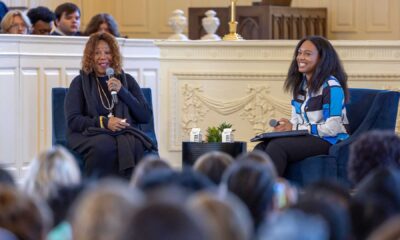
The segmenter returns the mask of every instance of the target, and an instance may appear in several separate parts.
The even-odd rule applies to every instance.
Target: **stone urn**
[[[205,30],[207,34],[201,37],[201,40],[222,40],[220,39],[222,38],[215,34],[220,24],[220,20],[216,17],[216,12],[213,10],[208,10],[207,12],[206,10],[205,16],[207,16],[202,19],[202,25]]]
[[[183,32],[187,26],[187,20],[185,16],[183,11],[179,9],[177,9],[173,11],[172,15],[169,19],[168,24],[171,28],[173,30],[174,34],[167,38],[170,40],[188,40],[188,38],[187,36],[183,34]]]

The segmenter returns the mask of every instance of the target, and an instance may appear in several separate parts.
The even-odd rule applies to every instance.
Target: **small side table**
[[[229,143],[209,143],[187,142],[182,142],[182,156],[183,166],[192,166],[199,156],[205,153],[212,151],[219,151],[224,152],[230,155],[234,158],[243,153],[247,151],[247,143],[242,141],[237,141]]]

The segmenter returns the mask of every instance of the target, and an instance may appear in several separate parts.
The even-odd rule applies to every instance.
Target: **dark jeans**
[[[272,139],[266,142],[262,142],[256,145],[255,149],[261,150],[266,152],[271,158],[276,168],[278,174],[281,176],[284,174],[287,164],[295,162],[300,161],[308,157],[319,155],[328,154],[331,144],[321,138],[310,135],[304,136],[288,137],[276,138]]]

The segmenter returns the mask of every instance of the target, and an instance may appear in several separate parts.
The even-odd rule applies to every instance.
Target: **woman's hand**
[[[279,126],[278,124],[275,128],[274,126],[274,131],[279,132],[286,131],[290,131],[292,130],[292,126],[291,122],[288,119],[282,118],[279,121]]]
[[[122,86],[121,81],[113,77],[111,78],[107,81],[107,85],[110,92],[112,91],[116,91],[118,93],[120,90]]]
[[[130,126],[130,124],[126,122],[126,119],[122,119],[117,117],[111,117],[108,119],[108,123],[107,128],[112,131],[114,132],[119,131],[126,128],[126,127]]]

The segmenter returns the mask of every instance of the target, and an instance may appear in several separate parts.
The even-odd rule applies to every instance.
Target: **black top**
[[[73,79],[65,100],[65,113],[68,131],[68,133],[75,132],[81,133],[89,127],[100,127],[99,116],[107,116],[110,112],[102,106],[98,90],[96,90],[96,99],[95,100],[98,116],[90,116],[87,107],[82,84],[82,76],[80,75]],[[151,120],[152,112],[145,99],[138,84],[132,76],[128,74],[125,74],[126,78],[126,86],[122,86],[118,94],[119,99],[118,104],[125,104],[128,108],[131,121],[127,123],[136,128],[137,124],[147,123]],[[99,81],[110,102],[112,100],[106,84],[107,76],[105,77],[100,77]],[[92,79],[86,79],[90,81],[95,81]],[[106,101],[103,97],[103,102],[106,103]],[[123,116],[115,116],[117,117],[124,118]],[[97,87],[97,83],[92,85]]]

